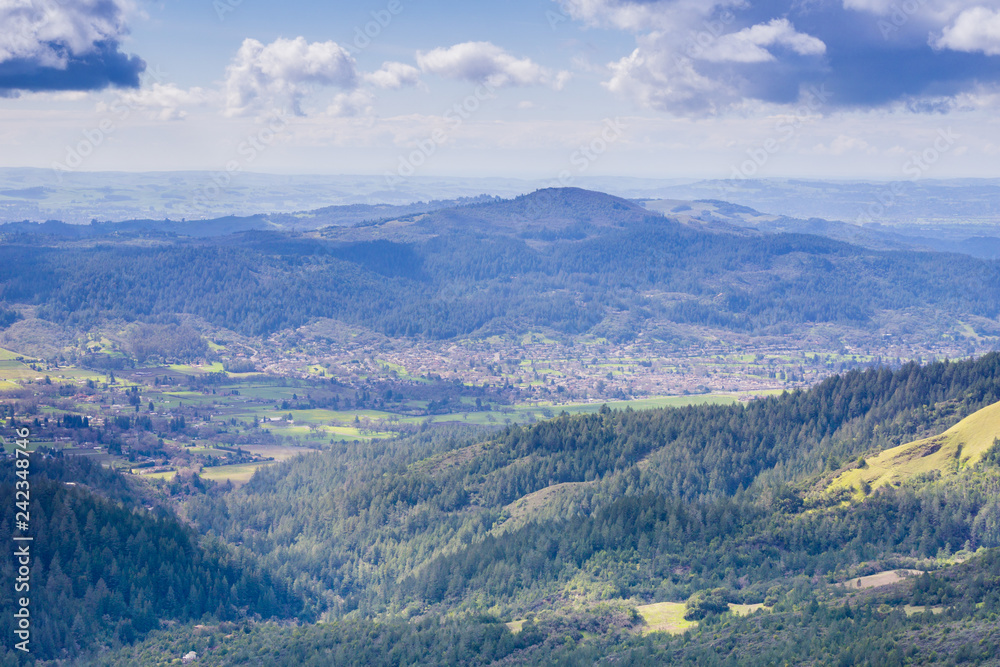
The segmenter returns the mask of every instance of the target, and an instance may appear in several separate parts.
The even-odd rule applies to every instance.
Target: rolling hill
[[[877,251],[817,236],[764,232],[726,223],[675,219],[609,195],[570,188],[541,191],[511,200],[493,200],[345,227],[329,227],[309,233],[254,231],[204,238],[139,233],[79,240],[26,234],[12,235],[1,249],[0,301],[33,307],[43,320],[89,328],[108,318],[146,322],[186,313],[245,334],[260,335],[300,326],[320,317],[333,318],[390,335],[448,338],[522,332],[542,328],[568,335],[588,334],[626,341],[668,325],[701,326],[755,334],[784,334],[825,322],[878,334],[879,322],[923,310],[926,320],[971,321],[987,334],[1000,309],[1000,264],[954,255],[909,251]]]
[[[922,439],[885,450],[865,460],[863,465],[840,475],[829,485],[832,491],[843,488],[865,489],[865,494],[887,485],[896,486],[918,475],[939,474],[952,475],[963,469],[974,467],[979,464],[1000,438],[1000,402],[984,408],[969,416],[940,435]]]

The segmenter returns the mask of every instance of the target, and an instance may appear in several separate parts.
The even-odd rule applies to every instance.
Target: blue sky
[[[788,177],[895,179],[1000,176],[1000,0],[525,0],[489,3],[401,1],[264,3],[260,0],[0,0],[0,166],[50,167],[59,170],[211,170],[386,175],[387,181],[412,175],[525,177],[567,183],[582,175],[715,178]]]

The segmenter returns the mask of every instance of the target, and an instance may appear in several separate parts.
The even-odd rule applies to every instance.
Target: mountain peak
[[[621,227],[641,222],[652,216],[659,217],[660,213],[652,212],[631,201],[605,193],[572,187],[542,189],[510,199],[500,199],[439,211],[431,214],[423,221],[422,225],[481,230],[501,230],[530,236],[534,234],[601,227]]]

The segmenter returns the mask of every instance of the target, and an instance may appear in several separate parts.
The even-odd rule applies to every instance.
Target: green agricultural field
[[[265,457],[270,457],[278,461],[283,461],[301,455],[315,453],[321,451],[313,448],[298,446],[276,445],[244,445],[240,448],[245,451]]]
[[[230,454],[230,452],[211,447],[199,446],[194,446],[185,448],[188,453],[195,454],[199,454],[215,456],[226,456]]]
[[[244,483],[249,480],[258,469],[271,463],[272,462],[261,462],[257,463],[241,464],[202,468],[201,477],[215,481],[230,481],[234,483]]]
[[[0,445],[2,445],[4,452],[13,452],[18,448],[15,443],[15,436],[11,430],[10,434],[0,438]],[[27,446],[28,451],[34,451],[40,446],[46,446],[53,447],[54,443],[53,442],[37,441],[29,437],[29,443]]]
[[[60,380],[71,380],[75,381],[91,379],[97,381],[105,381],[105,374],[87,369],[76,367],[60,367],[60,368],[45,372],[50,376],[53,381]]]
[[[0,379],[16,386],[18,381],[32,381],[49,376],[53,382],[61,380],[103,379],[103,374],[75,367],[61,367],[49,370],[34,370],[25,363],[15,360],[9,351],[3,349],[4,354],[0,355]]]
[[[139,477],[145,479],[152,479],[171,480],[178,473],[175,471],[166,471],[168,472],[148,473],[134,473]]]
[[[219,373],[225,371],[222,362],[213,362],[215,363],[201,365],[181,364],[172,364],[168,367],[172,370],[189,375],[197,375],[211,373]]]
[[[252,421],[255,415],[268,421],[261,421],[261,428],[267,429],[278,435],[320,442],[331,440],[362,440],[387,437],[392,437],[395,432],[372,430],[353,424],[354,413],[342,413],[343,418],[334,420],[324,419],[317,415],[310,415],[309,413],[322,412],[327,413],[331,411],[319,410],[299,410],[301,411],[283,411],[276,413],[272,411],[262,411],[258,413],[247,413],[225,414],[225,418],[234,418],[247,422]],[[374,419],[382,418],[388,420],[389,413],[376,413],[372,411],[362,411],[357,413],[363,417],[375,414]],[[287,422],[283,418],[288,412],[293,412],[293,422]],[[337,421],[338,425],[332,425],[331,421]]]
[[[699,395],[650,397],[651,398],[605,402],[610,409],[623,409],[630,407],[635,410],[668,407],[682,407],[692,405],[727,405],[739,401],[739,396],[734,394],[701,394]],[[570,404],[552,407],[559,412],[564,410],[571,414],[581,414],[598,412],[605,403],[588,403],[584,404]]]
[[[529,423],[550,418],[565,411],[569,414],[585,414],[598,412],[604,404],[613,409],[623,409],[630,407],[635,410],[668,407],[678,407],[709,404],[720,405],[733,404],[749,394],[706,394],[683,396],[667,396],[628,400],[564,404],[548,403],[523,404],[508,408],[502,407],[489,411],[462,411],[426,416],[401,416],[387,411],[371,410],[350,411],[312,410],[276,410],[272,408],[264,408],[251,412],[226,413],[226,416],[251,421],[254,415],[267,418],[292,413],[295,424],[306,423],[327,424],[331,422],[353,423],[354,417],[386,420],[395,419],[399,424],[440,423],[459,423],[483,426],[501,426],[507,423]],[[756,392],[755,395],[780,393],[780,390]],[[269,427],[274,428],[276,422],[269,422]],[[462,400],[466,404],[472,405],[472,401]],[[409,405],[414,406],[417,402],[410,401]]]
[[[45,373],[41,371],[37,371],[18,361],[10,359],[0,360],[0,378],[9,382],[20,380],[33,380],[44,377]]]
[[[280,411],[282,415],[287,414],[291,414],[294,422],[297,424],[328,424],[333,421],[345,422],[353,419],[355,415],[375,419],[388,417],[389,413],[374,411],[360,411],[356,412],[344,411],[336,411],[325,409],[314,409],[310,410],[296,410]]]
[[[292,400],[294,395],[304,391],[302,388],[291,386],[277,386],[269,384],[253,384],[253,377],[247,383],[231,383],[220,386],[219,389],[226,390],[236,390],[240,393],[239,397],[252,399],[273,401],[280,400]],[[239,376],[229,373],[231,378]],[[260,375],[258,374],[249,374],[248,377],[252,375]]]
[[[340,426],[318,425],[311,428],[305,425],[286,424],[288,422],[271,422],[266,426],[275,433],[295,438],[307,440],[325,441],[331,438],[338,440],[360,440],[395,436],[393,432],[369,431],[354,427]]]
[[[388,413],[384,413],[376,411],[358,411],[357,413],[348,411],[335,411],[323,409],[303,410],[282,410],[273,406],[256,406],[238,405],[231,411],[224,411],[227,418],[234,418],[238,420],[251,421],[255,416],[259,419],[282,419],[290,413],[295,424],[329,424],[334,421],[339,422],[353,421],[355,414],[362,416],[368,416],[374,419],[388,417]]]
[[[208,467],[203,468],[199,474],[202,478],[218,482],[230,481],[237,485],[247,482],[259,468],[274,463],[270,461],[262,462]],[[140,474],[140,477],[150,479],[160,479],[169,480],[176,476],[176,471]]]

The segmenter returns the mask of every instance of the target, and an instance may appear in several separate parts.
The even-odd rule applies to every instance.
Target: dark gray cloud
[[[1000,83],[1000,58],[982,53],[935,47],[934,40],[961,15],[959,3],[951,3],[956,13],[953,18],[942,21],[941,9],[929,0],[887,3],[875,1],[849,3],[832,2],[797,4],[772,0],[753,3],[736,13],[738,20],[749,22],[763,21],[778,12],[788,16],[798,30],[816,37],[826,44],[825,56],[810,67],[789,70],[783,67],[762,68],[747,78],[758,83],[750,91],[769,101],[784,101],[768,95],[775,78],[802,83],[825,84],[831,93],[829,105],[850,107],[876,107],[898,102],[907,102],[914,108],[926,108],[925,98],[931,100],[954,96],[980,86]]]
[[[121,39],[127,32],[126,18],[130,10],[129,0],[28,0],[28,2],[0,2],[0,95],[9,96],[21,91],[99,90],[108,87],[138,87],[140,75],[146,66],[141,58],[123,53],[120,47]]]
[[[19,91],[62,91],[73,90],[84,91],[105,89],[110,86],[132,88],[139,86],[140,75],[146,68],[145,62],[139,57],[122,53],[116,43],[101,42],[94,45],[94,50],[81,56],[68,56],[63,67],[46,66],[34,58],[15,58],[0,62],[0,93]]]
[[[610,89],[633,97],[645,106],[675,113],[694,114],[714,113],[749,100],[786,104],[798,102],[806,91],[822,86],[826,107],[866,109],[901,103],[913,110],[940,111],[950,100],[964,93],[994,88],[1000,83],[1000,0],[702,0],[557,0],[574,16],[588,23],[628,30],[636,35],[637,49],[611,65],[612,77],[606,84]]]

